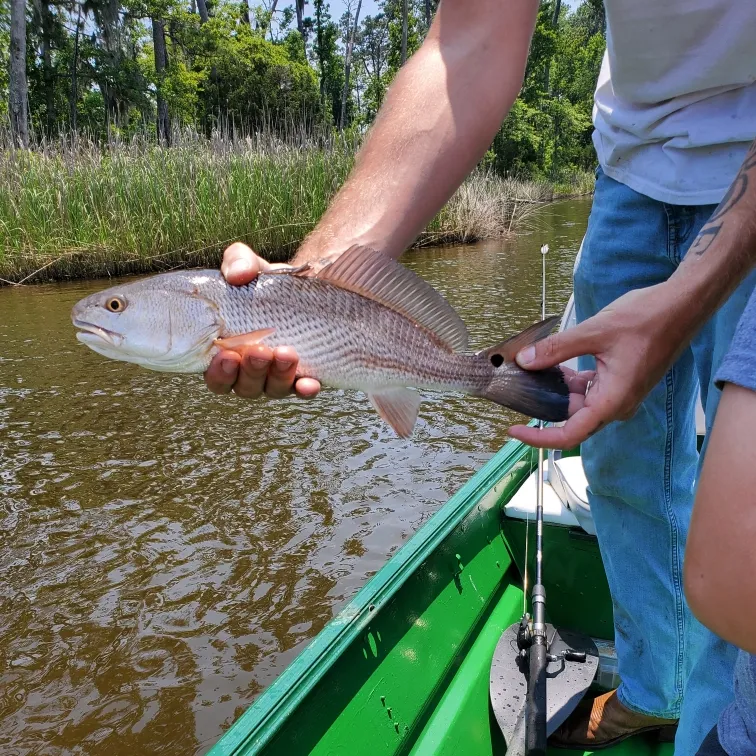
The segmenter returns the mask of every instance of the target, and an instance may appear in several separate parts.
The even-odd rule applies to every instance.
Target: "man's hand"
[[[597,363],[596,374],[583,400],[573,394],[570,399],[570,417],[564,426],[542,430],[520,426],[510,428],[510,435],[533,446],[564,449],[576,446],[611,421],[629,419],[653,387],[661,379],[696,333],[753,269],[756,262],[756,142],[754,141],[730,189],[695,239],[678,268],[665,283],[630,292],[575,328],[553,335],[522,351],[516,359],[522,368],[542,369],[581,355],[595,355]],[[568,380],[572,393],[574,380],[572,374]]]
[[[510,427],[509,435],[532,446],[559,449],[568,449],[576,446],[612,421],[631,419],[645,397],[668,370],[693,334],[681,332],[675,327],[677,303],[669,282],[627,293],[591,318],[572,328],[552,335],[521,351],[517,356],[517,362],[522,367],[530,370],[547,368],[581,355],[595,355],[596,371],[584,371],[579,373],[563,368],[570,391],[570,417],[563,426],[540,429],[521,425]]]
[[[311,398],[317,395],[320,389],[319,381],[309,378],[295,379],[298,362],[296,351],[289,347],[278,347],[272,349],[257,342],[230,350],[221,350],[213,359],[205,374],[205,382],[210,390],[218,394],[226,394],[232,391],[241,397],[255,399],[264,394],[271,398],[283,398],[294,390],[300,398]],[[220,271],[231,285],[245,285],[261,273],[288,267],[282,264],[271,264],[255,254],[249,247],[241,243],[234,243],[225,250]]]

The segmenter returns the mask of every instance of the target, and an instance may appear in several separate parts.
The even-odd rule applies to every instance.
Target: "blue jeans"
[[[695,427],[695,400],[699,385],[709,431],[721,393],[712,383],[715,370],[725,354],[756,279],[753,273],[704,327],[630,420],[612,423],[583,444],[582,455],[589,488],[589,499],[613,601],[615,637],[621,683],[617,696],[631,710],[667,718],[680,718],[674,755],[693,756],[732,696],[732,680],[736,649],[714,635],[693,617],[683,593],[683,560],[699,464]],[[593,206],[574,280],[577,321],[582,322],[628,291],[664,282],[675,270],[715,206],[674,206],[655,201],[608,177],[599,168]],[[580,358],[580,369],[593,368],[593,357]],[[726,548],[725,544],[712,544],[712,548]]]

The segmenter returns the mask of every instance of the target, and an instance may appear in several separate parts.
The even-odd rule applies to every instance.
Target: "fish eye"
[[[126,302],[120,297],[112,297],[107,300],[105,307],[112,312],[120,312],[126,308]]]

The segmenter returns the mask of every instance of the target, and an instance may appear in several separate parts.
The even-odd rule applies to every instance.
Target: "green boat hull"
[[[213,747],[208,756],[295,756],[310,754],[333,756],[408,754],[484,756],[506,753],[506,746],[489,704],[489,676],[493,652],[503,631],[522,616],[525,522],[503,517],[503,507],[535,468],[534,450],[512,441],[463,486],[343,609]],[[544,535],[544,574],[549,620],[557,626],[609,640],[613,639],[612,606],[596,539],[578,528],[547,525]],[[604,752],[614,754],[654,754],[672,756],[673,747],[639,735]]]

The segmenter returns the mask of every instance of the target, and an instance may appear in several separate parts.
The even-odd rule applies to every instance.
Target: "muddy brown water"
[[[202,754],[351,597],[449,497],[507,441],[507,428],[518,416],[483,400],[427,393],[414,437],[406,442],[395,437],[359,393],[326,390],[316,400],[250,401],[210,395],[199,377],[162,375],[100,357],[76,342],[68,311],[79,298],[109,284],[103,280],[0,290],[0,751],[4,756]],[[512,242],[408,252],[403,261],[447,296],[469,326],[474,348],[490,345],[540,318],[540,244],[550,243],[548,313],[561,313],[570,293],[573,264],[591,204],[583,200],[558,203],[534,215],[532,231]]]

